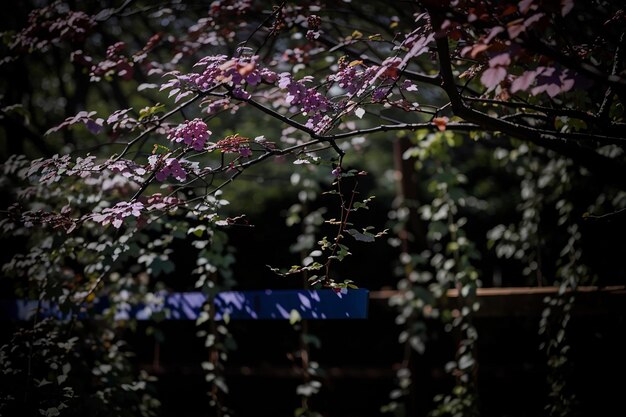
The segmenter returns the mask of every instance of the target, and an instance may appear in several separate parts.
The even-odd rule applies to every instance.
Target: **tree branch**
[[[626,47],[626,32],[623,32],[621,36],[617,47],[614,56],[614,60],[612,70],[610,74],[614,76],[618,74],[622,65],[624,48]],[[597,117],[601,120],[605,120],[608,118],[609,112],[612,102],[613,93],[614,93],[613,89],[610,85],[606,90],[604,99],[602,103],[598,112]]]
[[[380,125],[375,127],[357,130],[326,136],[327,138],[338,139],[344,139],[350,137],[380,132],[407,130],[413,131],[423,129],[438,129],[437,125],[431,122],[426,122],[422,123],[409,123],[389,125]],[[480,130],[480,126],[470,123],[449,123],[445,125],[446,130],[465,131]]]
[[[600,155],[591,148],[576,145],[570,146],[566,138],[558,136],[555,132],[548,132],[500,119],[492,117],[487,114],[466,106],[462,97],[457,90],[454,82],[447,35],[443,34],[436,37],[437,52],[440,63],[440,72],[442,79],[442,87],[449,97],[455,114],[469,122],[477,124],[484,128],[495,131],[499,131],[512,137],[527,141],[556,152],[571,159],[576,163],[588,169],[609,183],[615,184],[626,190],[626,168],[622,162]]]
[[[160,126],[163,121],[194,102],[203,95],[197,94],[191,99],[185,102],[178,106],[159,118],[154,125],[150,127],[129,142],[127,144],[120,154],[115,157],[112,161],[117,161],[121,159],[130,149],[133,145],[145,137],[150,133]]]

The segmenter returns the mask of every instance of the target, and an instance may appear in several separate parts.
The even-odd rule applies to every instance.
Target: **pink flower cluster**
[[[339,71],[335,74],[328,77],[329,81],[334,82],[349,94],[359,96],[373,88],[372,97],[372,102],[379,102],[386,98],[390,91],[390,86],[394,84],[400,75],[399,66],[402,64],[400,58],[396,57],[387,58],[380,66],[371,66],[363,68],[364,66],[362,61],[354,61],[348,64],[347,62],[339,62]],[[416,91],[417,87],[411,82],[407,80],[397,86],[407,92]]]
[[[369,78],[367,72],[358,69],[358,65],[345,65],[334,75],[329,76],[329,80],[336,82],[338,86],[345,90],[349,94],[355,94],[361,87],[366,79]]]
[[[168,138],[172,141],[178,143],[183,142],[197,151],[201,151],[203,150],[208,139],[212,132],[208,130],[207,126],[201,119],[197,118],[196,119],[184,122],[170,132]]]
[[[313,114],[319,112],[326,112],[329,107],[329,102],[326,97],[313,88],[307,88],[304,83],[312,80],[312,77],[307,77],[297,81],[293,79],[290,73],[280,73],[278,85],[281,89],[287,90],[286,102],[291,105],[299,105],[305,114]]]
[[[182,167],[179,160],[172,157],[169,158],[166,156],[153,155],[148,158],[151,167],[156,170],[155,178],[159,181],[162,182],[171,176],[181,181],[185,180],[187,176],[187,172]]]
[[[231,88],[232,97],[244,100],[251,98],[250,93],[244,90],[244,86],[255,86],[263,82],[270,84],[278,83],[278,87],[287,91],[286,100],[287,105],[298,106],[300,111],[305,115],[309,116],[306,126],[317,131],[322,131],[332,120],[324,113],[328,112],[332,105],[326,96],[320,93],[314,88],[307,87],[304,83],[312,81],[312,77],[306,77],[297,81],[288,73],[279,74],[269,69],[261,67],[257,64],[258,56],[230,58],[224,55],[203,57],[195,66],[204,67],[203,71],[199,73],[181,74],[175,71],[170,73],[174,78],[163,84],[161,90],[170,89],[170,96],[178,94],[177,100],[182,96],[189,94],[189,88],[204,92],[221,84]]]
[[[264,81],[268,83],[274,83],[278,77],[275,72],[264,68],[259,68],[257,64],[258,56],[233,58],[229,59],[226,55],[207,56],[201,60],[194,66],[206,68],[200,73],[193,73],[182,75],[176,72],[171,73],[175,78],[164,84],[161,89],[173,88],[170,94],[175,94],[179,91],[180,87],[191,86],[200,91],[206,91],[220,84],[232,87],[233,95],[238,98],[248,99],[251,95],[242,88],[246,85],[255,86]]]
[[[105,226],[106,225],[111,224],[116,228],[120,228],[125,218],[130,216],[139,217],[144,208],[144,204],[140,202],[129,203],[127,202],[121,202],[110,208],[105,208],[101,213],[97,213],[92,216],[92,220]]]
[[[111,170],[114,174],[119,174],[123,177],[131,180],[137,182],[143,181],[143,176],[147,173],[146,168],[140,165],[133,161],[124,159],[121,159],[116,161],[106,161],[102,166],[107,168]]]
[[[332,105],[328,98],[320,93],[316,89],[306,87],[304,83],[312,80],[312,77],[306,77],[300,80],[294,80],[289,72],[279,74],[278,87],[287,91],[286,103],[295,106],[299,106],[302,113],[309,116],[306,126],[317,131],[322,131],[329,120],[328,116],[324,115]]]

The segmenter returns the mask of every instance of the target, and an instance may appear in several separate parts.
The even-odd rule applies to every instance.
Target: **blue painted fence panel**
[[[230,319],[290,319],[292,310],[296,310],[302,319],[362,319],[367,318],[368,310],[368,290],[362,289],[352,289],[347,291],[337,292],[330,290],[269,290],[221,292],[215,298],[216,312],[216,319],[222,319],[227,313]]]
[[[323,290],[280,290],[234,291],[218,293],[214,300],[217,320],[222,320],[226,317],[231,320],[256,319],[289,320],[292,316],[292,311],[297,311],[301,319],[366,319],[368,314],[368,301],[369,291],[364,289],[354,289],[337,291],[325,289]],[[119,320],[134,318],[138,320],[150,320],[154,313],[163,312],[166,320],[196,320],[199,315],[206,300],[206,295],[197,292],[177,293],[165,295],[162,304],[148,304],[137,306],[126,304],[117,304],[115,318]],[[1,300],[0,305],[0,319],[30,320],[37,310],[37,301],[21,300]],[[69,315],[60,311],[58,307],[44,301],[40,307],[40,315],[47,317],[54,317],[60,319],[68,319]],[[107,299],[99,299],[95,305],[95,310],[100,313],[110,307]],[[86,317],[82,313],[81,318]]]

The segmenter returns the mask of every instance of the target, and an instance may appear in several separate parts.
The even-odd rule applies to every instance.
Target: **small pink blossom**
[[[244,157],[250,157],[252,154],[252,152],[250,148],[248,147],[240,147],[238,151],[241,156]]]
[[[203,150],[208,139],[212,132],[208,130],[207,125],[201,119],[197,118],[183,123],[171,131],[168,137],[171,141],[178,143],[183,142],[197,151],[201,151]]]
[[[162,182],[166,180],[170,176],[171,176],[181,181],[185,180],[187,175],[186,171],[182,167],[178,159],[174,158],[166,158],[163,168],[156,172],[155,177],[157,180]]]
[[[162,85],[161,90],[174,88],[177,93],[181,87],[190,87],[203,91],[209,90],[217,85],[224,84],[232,87],[235,97],[240,98],[249,98],[249,94],[242,89],[246,85],[255,86],[264,81],[272,84],[277,79],[277,75],[272,71],[260,68],[257,65],[258,56],[250,56],[230,58],[224,55],[207,56],[194,65],[197,67],[204,67],[203,72],[197,73],[181,74],[177,72],[171,73],[175,78]]]

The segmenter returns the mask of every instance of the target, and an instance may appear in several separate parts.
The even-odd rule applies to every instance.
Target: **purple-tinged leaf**
[[[565,16],[566,15],[573,9],[574,5],[574,1],[572,0],[561,0],[560,5],[561,3],[561,16]]]
[[[153,83],[142,83],[137,87],[137,91],[139,92],[150,89],[154,89],[158,87],[158,85]]]
[[[375,241],[375,237],[371,234],[367,233],[369,234],[362,233],[355,229],[349,229],[347,230],[346,230],[352,237],[358,241],[367,242],[373,242]]]
[[[533,1],[535,0],[523,0],[518,3],[518,7],[521,13],[523,14],[527,14],[529,10],[533,7]]]
[[[99,125],[98,122],[99,121],[89,120],[86,122],[86,126],[89,131],[94,134],[97,134],[103,129],[102,122]],[[104,120],[102,119],[97,119],[101,121]]]
[[[489,89],[495,88],[499,83],[505,79],[507,72],[505,68],[499,66],[499,67],[490,68],[485,71],[482,75],[480,80],[483,85]]]
[[[524,21],[524,27],[527,28],[531,26],[533,24],[539,21],[545,14],[543,13],[536,13]]]
[[[512,94],[518,91],[526,91],[535,80],[536,76],[537,75],[535,71],[526,71],[512,82],[511,89]]]
[[[507,53],[503,53],[494,57],[489,60],[489,65],[490,67],[503,66],[508,66],[511,62],[510,55]]]
[[[190,91],[186,91],[177,95],[177,97],[175,99],[175,103],[177,103],[183,98],[188,96],[193,93]]]
[[[504,27],[500,26],[496,26],[492,28],[491,28],[488,35],[484,40],[484,44],[489,44],[493,39],[496,36],[500,33],[504,32]]]
[[[418,89],[417,85],[416,85],[409,80],[405,80],[403,84],[402,83],[402,88],[406,91],[412,92],[413,91],[418,91]]]
[[[110,125],[115,123],[119,121],[125,114],[132,110],[132,108],[130,108],[126,109],[118,110],[113,113],[107,118],[106,123]]]

